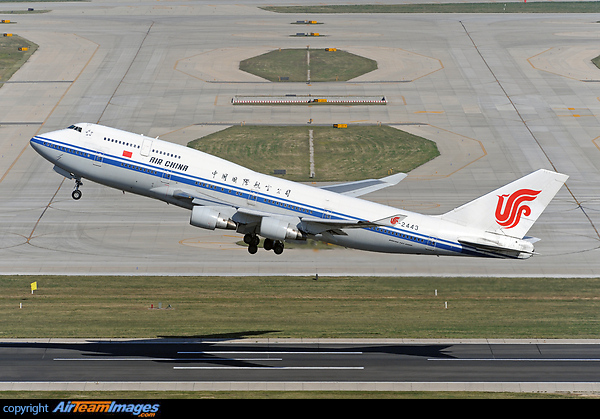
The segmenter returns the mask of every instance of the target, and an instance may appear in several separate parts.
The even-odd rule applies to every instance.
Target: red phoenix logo
[[[535,200],[541,191],[536,191],[529,189],[521,189],[509,195],[498,195],[498,202],[495,213],[496,221],[498,224],[508,229],[517,226],[519,223],[522,215],[529,216],[531,213],[531,208],[523,203]]]
[[[397,224],[400,220],[400,217],[393,217],[390,222],[391,222],[392,226],[393,225]]]

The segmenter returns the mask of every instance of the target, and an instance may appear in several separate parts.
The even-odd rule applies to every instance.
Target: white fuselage
[[[69,128],[39,135],[31,139],[31,145],[38,153],[61,169],[58,173],[77,179],[83,178],[117,189],[153,198],[190,209],[194,206],[191,199],[181,199],[182,192],[196,194],[214,199],[216,203],[227,203],[233,207],[275,214],[295,225],[305,219],[381,221],[379,226],[345,229],[340,235],[328,230],[314,235],[316,239],[352,248],[379,252],[396,253],[506,257],[506,256],[464,245],[458,242],[458,237],[482,235],[482,231],[473,231],[467,226],[458,226],[439,217],[423,215],[259,173],[220,158],[183,146],[153,138],[99,125],[84,123]],[[393,217],[400,215],[401,221],[392,224]]]

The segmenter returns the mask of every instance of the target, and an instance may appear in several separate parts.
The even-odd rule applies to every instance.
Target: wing
[[[262,220],[265,218],[284,220],[295,226],[304,234],[313,235],[321,234],[325,232],[340,235],[346,235],[343,229],[358,228],[363,228],[383,226],[388,226],[392,225],[391,220],[395,223],[407,217],[402,214],[395,214],[380,220],[371,221],[367,220],[335,219],[324,219],[320,218],[299,216],[297,217],[252,209],[247,207],[237,206],[225,201],[217,199],[205,194],[178,189],[174,191],[173,195],[180,199],[189,199],[194,206],[201,206],[209,208],[217,212],[223,217],[229,218],[237,223],[248,227],[240,230],[240,232],[244,232],[261,224]]]
[[[400,173],[392,175],[379,179],[370,179],[334,185],[321,186],[320,189],[326,190],[349,196],[356,197],[361,196],[397,184],[408,175],[403,173]]]
[[[177,189],[173,191],[173,196],[178,199],[190,200],[193,205],[212,206],[226,206],[233,207],[232,203],[216,198],[212,197],[212,196],[194,191],[192,192],[187,190]]]
[[[325,232],[329,232],[333,234],[342,235],[348,235],[342,230],[346,229],[374,227],[391,226],[390,220],[394,219],[394,223],[403,220],[407,216],[400,214],[398,214],[379,220],[370,221],[366,220],[329,219],[322,219],[305,217],[301,218],[301,222],[299,226],[300,230],[308,234],[314,235],[321,234]]]
[[[348,196],[355,197],[361,196],[381,189],[396,185],[408,175],[404,173],[399,173],[379,179],[370,179],[340,184],[323,186],[318,188]],[[190,199],[194,205],[204,205],[208,206],[217,205],[232,206],[232,204],[206,194],[178,189],[173,192],[173,196],[180,199]]]
[[[310,217],[293,217],[241,207],[240,207],[232,218],[236,222],[247,225],[256,225],[260,224],[263,218],[276,218],[293,222],[295,219],[296,226],[302,233],[310,235],[315,235],[327,232],[339,235],[346,235],[343,229],[375,227],[389,225],[389,220],[395,218],[398,220],[403,220],[406,216],[400,214],[375,221],[359,220],[337,219],[325,219]]]

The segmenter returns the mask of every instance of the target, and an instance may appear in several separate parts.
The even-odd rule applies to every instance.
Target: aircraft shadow
[[[7,348],[55,350],[59,353],[66,351],[75,352],[68,357],[88,359],[113,357],[118,358],[147,358],[150,362],[165,363],[204,363],[244,367],[257,367],[264,366],[262,362],[240,360],[226,354],[248,351],[258,354],[275,350],[282,352],[333,352],[337,351],[341,353],[348,352],[376,353],[392,355],[428,358],[455,358],[444,352],[453,344],[376,344],[302,343],[278,344],[275,348],[273,343],[234,343],[230,341],[252,337],[261,336],[277,331],[244,331],[240,332],[195,336],[161,336],[157,338],[122,340],[90,340],[71,342],[0,342],[0,348]],[[221,342],[227,341],[226,346]]]

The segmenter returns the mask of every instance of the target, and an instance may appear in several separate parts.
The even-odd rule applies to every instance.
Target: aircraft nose
[[[36,152],[40,153],[40,147],[39,140],[35,138],[37,137],[32,137],[30,140],[30,145]]]
[[[31,146],[38,154],[47,159],[49,158],[49,151],[48,147],[44,145],[44,139],[38,136],[35,136],[30,139],[30,144]]]

